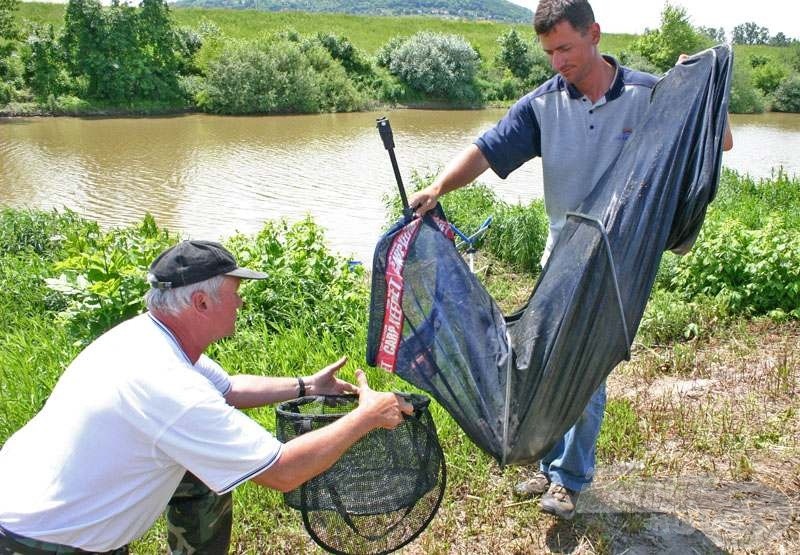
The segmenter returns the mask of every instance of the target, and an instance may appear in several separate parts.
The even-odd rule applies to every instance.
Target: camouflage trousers
[[[175,492],[166,510],[169,549],[172,555],[227,555],[229,547],[232,523],[232,494],[217,495],[191,473],[187,472]],[[6,530],[0,529],[0,555],[58,555],[95,553],[72,547],[35,540],[16,535]],[[129,555],[128,546],[124,547],[97,555]]]

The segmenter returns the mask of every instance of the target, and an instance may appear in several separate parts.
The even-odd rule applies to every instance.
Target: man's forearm
[[[259,407],[284,401],[295,398],[299,395],[299,384],[297,378],[285,377],[273,377],[238,374],[230,377],[231,381],[231,389],[225,397],[227,403],[240,409]]]

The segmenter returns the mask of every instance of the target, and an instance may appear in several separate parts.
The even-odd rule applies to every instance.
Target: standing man
[[[576,210],[611,164],[615,162],[627,139],[644,118],[657,77],[621,66],[614,58],[600,54],[598,47],[601,33],[587,0],[540,0],[534,19],[534,28],[543,49],[557,75],[519,100],[499,123],[480,137],[450,163],[431,185],[411,196],[409,201],[419,216],[433,208],[441,195],[470,183],[490,167],[503,179],[533,157],[542,158],[545,206],[549,221],[549,233],[541,264],[545,264],[569,211]],[[542,495],[541,510],[566,519],[573,518],[579,492],[591,482],[594,472],[596,443],[603,417],[606,396],[604,383],[594,394],[581,417],[541,461],[539,471],[530,479],[516,486],[519,495]],[[732,147],[732,138],[727,127],[723,149]]]
[[[238,267],[232,254],[216,242],[184,241],[162,253],[151,265],[146,300],[149,311],[115,327],[90,344],[66,369],[42,410],[0,449],[0,554],[128,553],[127,544],[145,533],[166,507],[171,553],[227,554],[232,526],[232,490],[245,481],[288,492],[330,467],[350,446],[374,428],[395,428],[414,409],[396,394],[371,391],[362,370],[357,371],[358,387],[335,377],[345,358],[306,378],[280,378],[229,374],[203,353],[211,343],[234,333],[237,312],[242,302],[237,292],[241,279],[265,279],[266,274]],[[238,409],[260,406],[310,394],[336,394],[359,393],[359,407],[332,424],[283,444]]]

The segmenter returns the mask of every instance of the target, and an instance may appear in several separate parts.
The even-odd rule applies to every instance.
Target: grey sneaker
[[[522,497],[529,497],[542,495],[546,492],[550,486],[550,479],[548,475],[539,469],[530,479],[517,483],[514,489],[515,494]]]
[[[557,516],[563,519],[569,520],[574,517],[576,510],[576,504],[579,492],[571,490],[560,484],[552,483],[547,491],[543,496],[540,502],[540,507],[543,512]]]

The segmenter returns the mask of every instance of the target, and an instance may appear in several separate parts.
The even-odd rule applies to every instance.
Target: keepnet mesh
[[[317,544],[333,553],[374,554],[391,552],[410,542],[422,532],[433,517],[441,501],[445,486],[445,463],[432,418],[428,409],[429,399],[422,395],[402,394],[414,407],[414,413],[394,430],[376,429],[352,446],[331,468],[283,496],[287,505],[301,511],[306,530]],[[358,403],[357,396],[308,396],[283,403],[277,407],[277,437],[284,442],[329,424],[354,409]]]

